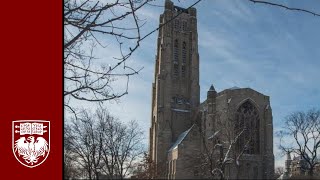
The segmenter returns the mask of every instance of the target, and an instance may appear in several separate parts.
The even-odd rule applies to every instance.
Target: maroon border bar
[[[2,8],[0,12],[1,18],[1,56],[0,75],[1,79],[0,92],[0,123],[0,164],[1,179],[51,179],[53,180],[62,179],[63,149],[63,68],[62,56],[63,36],[62,17],[63,1],[55,0],[33,0],[31,1],[4,1],[0,4]],[[51,136],[50,149],[50,153],[46,161],[39,166],[33,168],[29,168],[22,165],[16,160],[12,151],[12,120],[49,120],[51,125],[50,132]]]

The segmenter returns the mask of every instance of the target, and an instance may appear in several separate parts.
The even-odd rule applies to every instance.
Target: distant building
[[[287,152],[287,154],[285,162],[285,170],[283,174],[278,178],[281,179],[300,179],[306,177],[304,178],[309,178],[308,176],[308,172],[309,166],[306,160],[300,155],[296,157],[295,155],[291,160],[291,157],[290,152]],[[313,176],[316,178],[318,177],[319,180],[320,176],[320,164],[319,164],[315,167]]]
[[[152,160],[156,165],[156,173],[154,178],[158,178],[177,179],[181,178],[188,179],[197,179],[206,178],[206,175],[201,174],[199,154],[203,152],[203,148],[207,141],[213,133],[222,129],[217,122],[232,119],[233,125],[231,133],[235,134],[241,130],[245,130],[244,134],[239,140],[237,144],[238,149],[246,148],[241,159],[240,172],[236,177],[234,168],[231,164],[225,170],[228,178],[271,179],[274,173],[273,134],[272,112],[269,97],[262,94],[250,88],[241,88],[235,87],[218,92],[211,86],[207,93],[207,98],[204,102],[200,103],[199,69],[199,63],[197,21],[197,14],[195,8],[186,9],[175,6],[170,0],[166,0],[164,13],[160,15],[160,26],[157,45],[157,54],[155,60],[155,69],[154,82],[152,85],[152,110],[150,134],[149,150]],[[199,132],[204,132],[205,141],[202,141],[201,136]],[[178,17],[168,23],[166,23],[179,13],[181,13]],[[245,146],[245,141],[249,138],[251,139],[250,143]],[[222,141],[224,137],[220,137]]]

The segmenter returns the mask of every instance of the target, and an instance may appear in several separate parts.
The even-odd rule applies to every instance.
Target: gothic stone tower
[[[152,85],[152,111],[149,149],[151,157],[156,166],[156,178],[164,178],[168,151],[170,147],[177,139],[180,134],[188,129],[192,126],[196,110],[199,105],[199,66],[198,43],[196,9],[193,8],[187,9],[175,6],[170,0],[166,0],[164,13],[160,15],[160,26],[157,44],[157,52],[155,66],[154,82]]]

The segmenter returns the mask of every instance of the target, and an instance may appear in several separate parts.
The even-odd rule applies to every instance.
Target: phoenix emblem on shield
[[[12,122],[12,146],[14,155],[17,160],[23,165],[27,167],[32,168],[38,166],[44,162],[49,155],[50,147],[50,121],[40,120],[19,120]]]

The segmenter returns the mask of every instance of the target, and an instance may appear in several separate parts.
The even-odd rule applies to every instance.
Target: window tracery
[[[259,128],[260,122],[259,113],[257,109],[253,104],[253,103],[248,100],[247,100],[239,107],[236,113],[235,122],[235,136],[239,135],[243,130],[242,134],[239,138],[236,144],[236,149],[237,147],[238,152],[244,151],[244,154],[258,154],[260,151],[260,145],[259,136],[260,126]]]
[[[174,63],[178,64],[176,63],[178,63],[179,53],[179,46],[177,38],[174,42]]]
[[[183,31],[187,31],[187,23],[188,22],[184,21],[182,23],[182,29]]]
[[[181,67],[181,76],[184,77],[185,77],[186,72],[185,67],[183,64]]]
[[[182,49],[182,63],[184,63],[185,65],[186,61],[186,49],[187,47],[186,42],[183,42]]]
[[[173,73],[176,78],[179,74],[179,68],[178,64],[174,64],[174,67],[173,65],[174,71],[173,69],[174,72]]]
[[[174,26],[175,30],[180,30],[180,23],[178,19],[177,18],[174,22]]]

